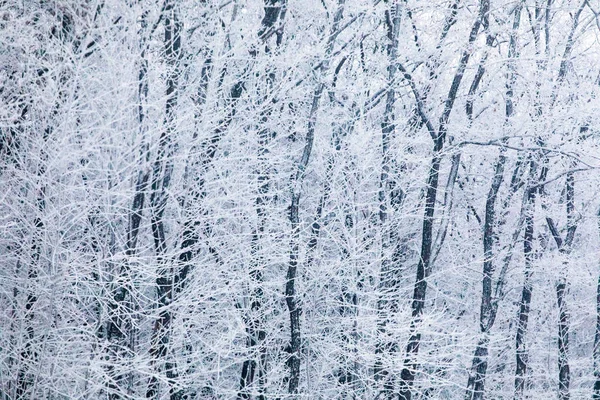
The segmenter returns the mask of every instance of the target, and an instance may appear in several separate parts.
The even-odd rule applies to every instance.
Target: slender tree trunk
[[[515,400],[523,399],[524,394],[528,364],[528,354],[526,346],[526,338],[532,293],[532,285],[531,281],[532,269],[535,256],[533,248],[534,236],[534,214],[536,194],[538,189],[533,187],[531,179],[526,191],[527,195],[525,213],[525,228],[523,244],[523,251],[525,263],[524,281],[521,296],[517,326],[516,343],[516,361],[515,384]],[[537,162],[535,154],[530,161],[530,178],[535,176],[537,169]],[[545,166],[541,173],[541,177],[538,181],[543,181],[545,174]]]
[[[300,233],[299,204],[302,186],[307,166],[310,159],[313,144],[317,113],[321,96],[325,86],[323,82],[318,84],[313,94],[313,99],[308,119],[307,132],[302,157],[296,165],[296,171],[293,175],[291,181],[292,192],[289,218],[291,223],[290,257],[286,277],[285,297],[290,319],[290,343],[288,348],[289,358],[287,363],[289,368],[288,393],[295,396],[298,392],[300,377],[300,360],[301,342],[300,319],[301,310],[295,283],[298,266]],[[321,68],[322,74],[328,70],[331,55],[339,24],[343,16],[345,0],[338,0],[338,5],[331,30],[328,39],[324,61]]]
[[[497,241],[497,235],[494,229],[496,222],[496,216],[495,205],[498,192],[503,180],[504,168],[506,162],[506,158],[503,148],[496,164],[494,176],[486,202],[486,207],[483,238],[484,255],[483,268],[482,291],[482,297],[480,309],[480,338],[477,345],[473,359],[472,366],[467,385],[467,393],[465,398],[468,400],[483,399],[485,379],[488,365],[487,361],[489,340],[489,332],[495,321],[497,309],[492,297],[492,282],[494,270],[494,247]]]
[[[419,350],[421,338],[421,334],[418,326],[421,322],[421,318],[425,304],[427,285],[427,279],[430,273],[429,264],[431,257],[432,236],[433,228],[433,220],[441,159],[440,153],[443,145],[441,141],[437,141],[435,148],[435,155],[431,163],[427,184],[425,212],[423,226],[421,253],[421,257],[417,267],[417,277],[414,289],[412,307],[411,334],[406,351],[407,357],[404,363],[404,367],[401,374],[402,385],[399,399],[406,400],[412,399],[412,388],[415,378],[417,365],[415,359]]]
[[[570,384],[570,372],[568,356],[569,346],[569,327],[570,325],[565,296],[566,286],[566,282],[562,281],[556,285],[557,302],[559,310],[558,333],[558,349],[559,355],[558,359],[559,375],[559,400],[568,400],[570,396],[569,388]]]
[[[570,397],[570,372],[568,352],[569,350],[569,330],[570,326],[569,317],[566,301],[567,280],[565,275],[568,265],[566,259],[561,269],[560,276],[555,288],[556,292],[559,315],[558,326],[558,359],[559,381],[559,400],[568,400]],[[556,243],[559,252],[566,257],[570,255],[572,244],[577,226],[575,222],[574,205],[575,182],[573,173],[567,173],[565,192],[566,196],[567,226],[567,234],[564,240],[562,238],[553,220],[549,216],[546,219],[547,224]]]
[[[107,324],[107,339],[112,342],[112,357],[122,357],[118,348],[128,348],[128,357],[132,357],[135,353],[136,333],[132,319],[135,318],[135,303],[131,298],[133,291],[130,266],[131,260],[136,255],[137,243],[145,202],[145,198],[151,170],[147,167],[150,155],[144,127],[145,117],[144,105],[148,90],[147,74],[148,64],[145,54],[145,49],[141,49],[140,64],[138,75],[138,116],[139,130],[142,142],[140,153],[140,167],[135,186],[135,192],[131,210],[129,214],[125,252],[127,259],[119,272],[119,276],[124,278],[124,282],[114,289],[114,294],[109,305],[110,311],[110,319]],[[130,371],[128,378],[121,375],[114,376],[114,365],[108,365],[108,374],[112,377],[108,386],[111,399],[121,399],[120,388],[126,383],[128,387],[127,391],[128,395],[133,395],[134,375]],[[142,30],[147,27],[146,13],[143,13],[141,21]]]
[[[26,334],[24,347],[20,354],[19,361],[19,368],[17,373],[16,394],[16,400],[29,398],[33,398],[34,394],[29,392],[34,384],[35,378],[33,374],[32,368],[39,360],[39,356],[34,342],[36,333],[34,327],[35,308],[38,298],[35,292],[35,283],[38,277],[38,271],[42,249],[41,234],[45,227],[42,218],[45,207],[45,189],[41,188],[36,202],[39,215],[34,220],[35,234],[40,235],[32,238],[33,243],[31,247],[31,263],[28,267],[27,278],[30,287],[27,288],[27,298],[25,306],[24,330]],[[46,166],[42,166],[37,176],[42,176]]]
[[[565,263],[560,278],[556,286],[557,303],[559,312],[558,329],[558,358],[559,380],[559,400],[568,400],[570,397],[570,377],[569,354],[569,341],[570,319],[566,300],[567,282],[564,272],[569,264]],[[567,256],[570,254],[571,244],[566,242],[570,239],[566,238],[561,252]],[[568,180],[573,178],[571,174]],[[573,186],[568,183],[567,186]],[[569,205],[569,200],[566,201]]]
[[[290,246],[290,259],[286,279],[286,286],[285,290],[286,298],[286,302],[290,317],[290,337],[288,366],[290,370],[288,385],[289,383],[288,393],[297,395],[300,376],[300,350],[301,345],[300,316],[301,311],[296,290],[295,280],[297,275],[299,246],[300,233],[299,228],[299,211],[300,189],[312,150],[314,138],[314,129],[316,121],[316,113],[318,108],[319,100],[323,90],[323,85],[320,83],[314,94],[313,100],[309,117],[309,125],[302,157],[296,168],[297,172],[292,180],[293,189],[290,210],[290,218],[292,230],[292,236]]]
[[[386,398],[392,398],[395,384],[393,377],[389,377],[389,369],[383,365],[383,357],[389,353],[395,353],[398,348],[395,338],[387,338],[387,322],[397,310],[397,301],[395,293],[398,289],[396,275],[399,267],[397,261],[389,258],[389,251],[394,245],[392,241],[393,237],[388,219],[389,215],[388,202],[394,203],[395,183],[390,177],[390,166],[392,162],[389,149],[391,140],[395,130],[395,122],[394,109],[396,94],[394,87],[397,71],[396,63],[399,37],[402,14],[402,0],[396,0],[386,12],[387,38],[388,38],[387,55],[389,60],[387,81],[388,87],[383,121],[381,125],[382,133],[382,170],[380,178],[379,201],[379,220],[382,232],[382,260],[380,282],[380,297],[377,303],[378,311],[378,339],[375,350],[377,357],[374,368],[374,380],[383,382],[383,390],[382,395]]]
[[[489,13],[489,0],[481,0],[479,13],[470,33],[467,48],[462,54],[445,103],[443,112],[440,118],[437,133],[433,128],[431,121],[427,119],[425,123],[434,142],[433,155],[430,166],[426,186],[425,205],[422,229],[421,251],[417,267],[416,280],[412,300],[412,317],[410,327],[410,335],[406,350],[406,356],[401,374],[401,380],[399,400],[412,400],[412,390],[417,369],[417,357],[421,341],[420,325],[425,304],[427,288],[427,280],[431,271],[434,217],[442,152],[447,132],[447,124],[463,78],[465,70],[473,50],[472,45],[476,39],[484,17]],[[417,93],[414,93],[418,106],[421,119],[426,120],[422,106],[422,100]],[[413,87],[412,79],[404,67],[399,68]]]
[[[594,377],[595,381],[594,380],[593,394],[592,398],[595,400],[600,400],[600,275],[597,281],[596,306],[596,321],[594,341],[593,356]],[[600,209],[597,214],[599,230],[600,230]]]
[[[532,287],[530,282],[532,253],[531,244],[533,237],[533,213],[531,209],[526,218],[526,223],[524,249],[526,263],[525,268],[525,280],[521,300],[516,341],[517,355],[516,353],[517,363],[515,378],[515,400],[523,398],[528,359],[525,343],[525,335],[527,331],[527,326]],[[566,285],[561,277],[556,287],[557,299],[559,310],[559,342],[558,346],[559,388],[559,399],[569,399],[569,393],[570,375],[568,361],[568,333],[569,323],[564,296]],[[556,84],[552,92],[550,107],[553,107],[558,95],[558,87],[564,80],[568,71],[568,65],[574,42],[574,35],[579,23],[579,18],[587,2],[583,1],[573,17],[572,25],[568,36],[566,45],[559,69]],[[549,27],[548,20],[550,5],[549,0],[546,12],[546,53],[549,54]],[[558,239],[563,240],[553,233],[554,237],[561,252],[568,251]],[[539,46],[538,29],[534,29],[535,46]],[[541,117],[542,113],[541,106],[537,106],[537,115]],[[542,177],[547,173],[547,167],[542,170]],[[536,194],[531,192],[532,204]],[[573,211],[568,206],[567,213],[569,219],[569,211]],[[541,69],[545,69],[545,65],[541,65]],[[537,11],[539,17],[542,13]],[[544,178],[540,178],[541,183]],[[541,193],[543,189],[538,189]]]
[[[301,186],[311,153],[314,139],[314,132],[316,121],[316,115],[320,99],[324,85],[320,83],[313,96],[313,100],[309,117],[308,129],[302,157],[296,167],[297,171],[292,180],[292,199],[290,209],[290,218],[292,230],[292,236],[290,246],[290,259],[286,279],[286,286],[285,290],[286,298],[286,302],[290,317],[290,342],[288,350],[289,354],[288,365],[290,370],[289,375],[288,388],[288,392],[293,395],[298,393],[298,389],[300,377],[300,356],[301,346],[300,315],[301,311],[296,290],[295,281],[297,274],[299,251],[300,228],[299,225],[299,203],[301,192]]]
[[[186,166],[185,179],[190,179],[194,181],[194,185],[188,189],[188,196],[180,201],[181,208],[185,210],[193,207],[194,211],[189,211],[184,226],[178,258],[179,269],[175,276],[175,280],[172,291],[177,294],[184,290],[188,278],[193,268],[192,260],[195,255],[200,237],[197,231],[202,230],[204,237],[210,237],[212,230],[208,223],[201,221],[208,217],[208,212],[203,205],[204,201],[208,194],[206,187],[206,176],[217,154],[220,143],[236,114],[238,102],[245,90],[245,79],[240,79],[230,89],[223,108],[228,111],[225,116],[219,123],[210,137],[202,141],[199,152],[201,161],[192,163],[193,169]],[[205,48],[206,58],[201,73],[201,79],[195,99],[196,107],[201,108],[206,102],[208,88],[214,67],[211,50]],[[209,253],[214,256],[218,265],[224,265],[214,247],[207,243]],[[242,378],[247,375],[246,363],[242,369]],[[202,115],[199,110],[195,115],[195,120],[199,120]],[[189,153],[193,155],[196,151],[195,145]],[[226,72],[224,69],[221,73],[221,81]],[[194,177],[190,178],[190,169],[194,172]],[[194,139],[198,136],[194,132]],[[247,68],[242,75],[248,72]],[[239,396],[244,395],[240,392]]]
[[[444,200],[443,205],[444,213],[441,220],[432,249],[432,266],[440,252],[446,237],[447,232],[450,219],[449,216],[453,206],[453,197],[454,189],[462,156],[461,152],[456,152],[452,157],[451,166],[444,194]],[[473,120],[473,110],[474,98],[477,92],[482,79],[485,73],[485,66],[489,53],[489,49],[495,40],[495,36],[489,33],[489,18],[486,16],[483,20],[483,25],[487,32],[486,41],[487,50],[480,61],[477,71],[472,81],[469,89],[465,106],[465,110],[468,120],[467,130],[470,130]],[[453,18],[455,18],[455,9],[453,9]],[[445,32],[450,28],[448,27],[443,30]]]
[[[570,325],[565,296],[566,284],[566,278],[563,274],[560,278],[556,286],[557,302],[559,310],[558,336],[558,356],[559,378],[559,400],[567,400],[570,398],[570,371],[568,358],[569,344],[569,329]],[[568,255],[571,250],[571,246],[576,228],[574,224],[574,175],[571,173],[567,175],[566,191],[567,197],[567,212],[568,230],[567,237],[559,248],[560,252]],[[569,62],[574,44],[574,35],[579,24],[579,20],[582,12],[588,1],[583,1],[577,10],[573,17],[571,29],[568,36],[566,45],[559,69],[557,83],[559,86],[563,82],[569,69]],[[555,88],[552,95],[551,106],[553,106],[558,94],[557,88]],[[547,33],[546,40],[549,41],[549,33]],[[555,235],[555,239],[559,237]]]
[[[497,310],[497,302],[493,302],[492,283],[495,268],[494,261],[494,248],[498,240],[497,233],[493,230],[496,226],[496,201],[500,187],[504,178],[504,169],[506,162],[505,149],[501,148],[490,190],[487,197],[483,237],[484,257],[483,265],[482,296],[480,310],[480,338],[477,344],[467,385],[466,400],[482,400],[484,395],[486,374],[487,374],[489,346],[489,333],[495,321]],[[514,18],[508,56],[510,65],[507,80],[507,88],[505,109],[506,123],[508,124],[514,112],[513,99],[513,92],[516,76],[514,69],[514,61],[517,56],[517,45],[516,40],[520,22],[522,3],[520,1],[514,11]],[[484,26],[488,31],[489,27],[487,14],[484,18]],[[493,40],[488,36],[488,46],[492,45]]]
[[[154,327],[150,352],[154,363],[160,372],[162,363],[168,384],[171,400],[178,400],[182,398],[183,392],[176,387],[177,373],[176,362],[169,359],[170,328],[173,318],[172,311],[168,308],[173,302],[174,273],[172,263],[170,267],[166,255],[167,248],[163,216],[168,198],[168,192],[173,166],[172,154],[174,145],[170,139],[175,130],[175,111],[178,100],[179,64],[181,57],[181,38],[182,26],[178,18],[178,11],[171,0],[166,0],[164,9],[165,31],[165,56],[169,69],[167,77],[167,82],[165,115],[165,129],[161,134],[158,145],[156,160],[153,167],[152,192],[150,199],[151,207],[151,225],[155,251],[159,266],[158,275],[156,280],[159,315]],[[160,395],[158,379],[153,375],[147,390],[146,398],[156,398]]]
[[[342,288],[340,299],[342,304],[339,308],[339,316],[343,318],[353,318],[351,332],[342,331],[342,337],[345,352],[340,358],[340,363],[342,367],[340,371],[338,381],[342,389],[341,399],[356,399],[359,381],[358,382],[357,339],[358,296],[356,291],[345,285]],[[344,224],[347,230],[352,229],[354,224],[352,214],[346,213]],[[358,288],[362,286],[360,282],[360,273],[350,275],[350,279],[356,280]],[[349,249],[345,248],[344,253],[343,262],[347,264],[351,262],[349,259]]]
[[[252,232],[250,278],[251,283],[250,306],[250,312],[245,316],[246,322],[247,346],[249,350],[249,358],[245,360],[242,366],[238,399],[251,399],[251,388],[256,380],[259,400],[265,400],[266,369],[267,365],[267,350],[263,344],[267,333],[264,327],[263,286],[263,276],[264,260],[261,254],[261,242],[264,236],[267,215],[266,208],[269,202],[270,180],[267,164],[268,146],[273,133],[265,127],[259,130],[259,141],[258,160],[260,164],[256,173],[258,177],[258,195],[255,201],[255,208],[258,221],[257,226]],[[265,38],[265,34],[277,29],[277,47],[281,44],[282,30],[276,28],[276,24],[281,23],[285,15],[286,0],[265,0],[264,13],[258,38]],[[273,105],[267,105],[261,115],[260,122],[265,124],[269,121]],[[275,76],[274,72],[269,72],[267,78],[267,90],[273,90]],[[268,101],[269,93],[265,93],[263,104]],[[269,46],[265,44],[265,54],[270,52]],[[258,363],[254,354],[258,353]]]

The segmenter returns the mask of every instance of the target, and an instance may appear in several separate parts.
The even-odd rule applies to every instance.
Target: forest
[[[0,0],[0,400],[246,399],[251,400],[600,399],[600,0]]]

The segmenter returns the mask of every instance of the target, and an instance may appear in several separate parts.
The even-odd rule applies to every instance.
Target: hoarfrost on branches
[[[129,0],[0,1],[0,330],[0,399],[469,399],[600,399],[599,143],[600,122],[600,3],[592,0],[526,0],[495,2],[488,0],[255,0],[251,1]]]

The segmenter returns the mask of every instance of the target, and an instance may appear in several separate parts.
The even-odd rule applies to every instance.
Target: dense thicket
[[[403,399],[600,399],[599,157],[600,153],[600,3],[596,0],[439,0],[424,2],[413,0],[189,0],[0,0],[0,399]]]

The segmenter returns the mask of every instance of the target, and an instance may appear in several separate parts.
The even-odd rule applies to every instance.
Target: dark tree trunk
[[[28,283],[34,288],[27,288],[27,298],[25,306],[25,313],[24,324],[26,335],[24,342],[24,347],[19,356],[19,368],[17,373],[16,392],[16,399],[18,400],[35,397],[29,391],[33,385],[35,380],[31,366],[36,364],[39,360],[39,355],[36,349],[35,343],[35,332],[33,323],[35,315],[35,306],[38,299],[35,293],[35,282],[38,276],[38,269],[41,256],[41,233],[45,228],[41,218],[45,207],[45,190],[42,188],[36,201],[39,214],[34,220],[35,235],[40,235],[40,237],[33,237],[33,243],[31,247],[31,265],[28,266],[27,279]],[[38,175],[42,174],[46,167],[42,166]]]
[[[437,133],[433,128],[431,121],[427,120],[425,123],[434,142],[433,154],[426,184],[425,206],[422,229],[422,236],[420,257],[417,267],[416,280],[412,300],[412,317],[410,327],[411,334],[409,338],[406,350],[406,356],[401,374],[401,381],[399,397],[402,400],[412,400],[412,388],[414,383],[417,367],[416,358],[419,350],[421,339],[420,325],[425,304],[427,288],[427,280],[431,271],[431,264],[434,216],[442,154],[447,132],[447,124],[455,102],[464,74],[467,65],[473,50],[472,45],[476,39],[484,17],[489,13],[489,0],[481,0],[479,13],[470,33],[467,48],[462,54],[445,103],[443,112],[440,118]],[[422,105],[422,99],[414,92],[422,120],[426,118]],[[412,79],[405,69],[400,68],[406,79],[412,83]]]
[[[526,347],[526,338],[532,293],[532,286],[531,279],[533,262],[535,257],[533,249],[534,235],[534,212],[536,195],[538,188],[533,185],[534,179],[537,169],[537,162],[536,157],[534,154],[530,162],[530,182],[526,190],[525,221],[525,227],[523,245],[523,251],[525,263],[524,281],[522,290],[517,324],[516,343],[515,400],[522,399],[524,394],[528,364],[528,353]],[[545,166],[542,170],[540,179],[537,181],[543,181],[546,173]]]
[[[389,376],[389,371],[382,361],[386,354],[394,353],[398,350],[398,345],[395,339],[387,337],[387,322],[397,310],[397,281],[396,276],[399,266],[397,260],[389,258],[389,251],[394,245],[392,241],[394,237],[389,226],[389,210],[388,203],[396,205],[393,198],[397,192],[395,183],[390,176],[390,167],[392,163],[390,155],[390,143],[395,130],[395,123],[394,108],[396,97],[394,86],[398,69],[396,63],[400,26],[402,15],[402,4],[401,0],[396,0],[390,9],[386,10],[385,23],[386,21],[388,43],[387,48],[388,64],[388,88],[383,121],[381,125],[382,135],[382,170],[380,178],[379,201],[379,216],[382,233],[382,262],[379,288],[381,292],[377,305],[378,309],[378,338],[375,351],[377,356],[374,368],[374,380],[383,382],[382,398],[392,398],[395,384],[393,377]]]
[[[496,217],[496,201],[500,187],[504,178],[504,169],[506,162],[505,149],[501,148],[490,190],[487,197],[484,223],[483,242],[484,254],[482,288],[482,296],[480,310],[480,338],[477,344],[467,385],[466,400],[482,400],[485,392],[485,379],[487,374],[488,360],[489,333],[494,324],[497,312],[497,301],[493,300],[492,282],[495,269],[494,260],[494,248],[498,240],[497,234],[494,230],[497,224]],[[513,99],[513,91],[515,80],[514,61],[517,55],[516,33],[519,27],[522,3],[518,3],[514,13],[514,18],[508,56],[510,66],[507,81],[507,88],[505,110],[506,121],[508,122],[513,115],[514,110]],[[483,21],[484,28],[489,31],[489,16],[485,15]],[[494,38],[488,34],[487,43],[488,47],[493,44]],[[467,109],[472,113],[472,105]],[[480,78],[477,74],[476,78],[478,83]]]
[[[321,96],[325,86],[324,83],[319,83],[313,94],[313,99],[308,119],[307,132],[302,157],[296,165],[296,170],[291,179],[292,195],[289,215],[291,227],[290,258],[286,278],[285,297],[290,319],[290,342],[288,349],[289,357],[287,363],[289,368],[288,387],[288,393],[295,396],[298,392],[300,377],[300,362],[301,341],[300,318],[301,311],[295,282],[297,275],[299,252],[300,229],[299,224],[299,204],[302,185],[312,150],[317,113]],[[336,37],[336,33],[343,14],[345,0],[338,0],[338,5],[328,40],[325,55],[325,61],[322,65],[321,72],[325,73],[329,67],[329,57],[331,56]]]
[[[533,218],[530,211],[526,218],[526,222],[524,242],[524,251],[526,263],[525,270],[525,279],[521,296],[520,307],[516,340],[516,365],[515,388],[515,399],[522,399],[523,395],[527,370],[528,356],[525,341],[525,337],[527,330],[532,290],[531,279],[531,264],[533,260],[532,250],[533,236]],[[530,195],[529,201],[533,203],[534,196]]]
[[[570,372],[568,352],[569,350],[569,330],[570,326],[569,315],[566,302],[567,281],[563,271],[567,269],[568,264],[565,260],[556,287],[557,304],[559,313],[558,328],[558,359],[559,381],[559,400],[568,400],[570,397]],[[555,242],[560,253],[568,257],[572,248],[572,244],[577,226],[575,223],[574,208],[574,201],[575,185],[573,172],[567,174],[565,193],[566,191],[567,234],[564,240],[562,238],[553,220],[549,216],[545,219]]]
[[[562,276],[556,286],[557,302],[559,310],[558,335],[558,352],[559,382],[559,400],[568,400],[570,397],[570,382],[569,351],[569,332],[570,326],[569,315],[565,296],[567,284],[565,276]],[[575,217],[574,212],[574,175],[571,173],[567,175],[566,184],[567,228],[567,235],[561,247],[559,248],[560,252],[568,256],[572,248],[572,244],[577,226],[574,221]]]
[[[174,301],[174,272],[166,257],[167,248],[163,216],[168,200],[168,192],[173,166],[172,154],[174,149],[171,141],[171,137],[175,129],[175,111],[178,100],[179,63],[181,58],[181,38],[182,26],[178,18],[178,13],[172,1],[166,0],[164,8],[165,34],[164,38],[165,48],[165,55],[168,66],[165,114],[165,129],[160,136],[156,161],[154,162],[150,201],[151,205],[151,225],[155,251],[159,266],[158,275],[156,280],[159,315],[153,330],[150,353],[159,374],[163,369],[166,376],[171,400],[180,400],[184,394],[176,387],[177,371],[176,363],[169,359],[170,326],[173,319],[172,313],[168,306]],[[156,398],[160,395],[158,380],[154,375],[150,381],[146,396],[148,398]]]
[[[257,381],[258,400],[265,399],[266,370],[267,366],[267,350],[263,344],[266,334],[264,326],[263,287],[263,273],[264,261],[261,255],[261,242],[264,235],[267,215],[266,208],[269,201],[270,181],[267,163],[268,147],[272,134],[266,127],[259,131],[258,169],[256,173],[259,185],[255,205],[258,223],[252,234],[251,253],[251,264],[249,273],[251,282],[250,311],[245,317],[246,323],[247,346],[250,354],[242,366],[238,399],[250,399],[253,384]],[[277,30],[277,47],[281,44],[283,30],[278,28],[276,24],[281,22],[285,15],[286,0],[265,0],[264,13],[258,37],[266,41],[268,32]],[[270,118],[274,103],[261,112],[261,123],[266,124]],[[275,73],[270,71],[267,75],[267,87],[269,91],[273,88]],[[265,93],[263,103],[268,101],[269,94]],[[265,44],[265,54],[270,52],[269,46]]]
[[[595,400],[600,400],[600,276],[597,281],[596,309],[596,321],[593,352],[594,378],[595,378],[593,390],[593,394],[592,398]],[[600,210],[598,213],[599,225],[600,227]]]
[[[569,320],[569,315],[567,309],[565,297],[566,286],[566,282],[561,282],[556,285],[557,302],[559,310],[558,335],[558,349],[559,355],[558,359],[559,375],[559,400],[568,400],[570,396],[569,388],[570,384],[570,372],[568,356],[569,344],[569,329],[570,325]]]
[[[568,400],[570,396],[569,388],[570,384],[570,371],[568,359],[568,337],[570,325],[565,296],[566,282],[566,278],[562,276],[556,287],[557,299],[559,310],[559,319],[558,330],[559,338],[558,349],[559,355],[558,359],[559,375],[559,398],[562,400]],[[572,172],[567,175],[566,187],[567,207],[567,236],[561,247],[557,241],[560,253],[570,254],[573,239],[577,227],[574,220],[574,176]],[[569,63],[574,43],[574,36],[579,23],[579,19],[584,8],[588,2],[583,1],[574,15],[570,32],[567,38],[567,42],[559,69],[557,84],[561,84],[564,80],[569,69]],[[559,91],[555,89],[552,98],[552,105],[554,102]],[[549,37],[549,33],[547,32],[547,41]],[[559,238],[555,234],[555,239]]]
[[[316,120],[316,114],[324,85],[320,84],[314,94],[310,113],[307,133],[302,157],[296,167],[297,171],[292,178],[292,187],[295,188],[292,195],[289,218],[291,222],[292,234],[290,246],[290,259],[286,276],[286,285],[285,290],[286,302],[290,317],[290,342],[288,350],[289,354],[288,365],[289,369],[288,392],[293,395],[298,393],[298,389],[300,377],[300,354],[301,346],[300,315],[301,311],[296,290],[295,280],[297,275],[299,246],[300,233],[299,228],[299,212],[300,190],[307,165],[311,155],[314,138],[314,132]]]
[[[119,349],[127,348],[130,358],[135,352],[136,334],[132,320],[135,307],[131,297],[132,290],[130,277],[130,259],[135,256],[145,201],[146,192],[150,176],[150,170],[147,166],[150,157],[148,145],[145,136],[144,122],[145,118],[144,103],[147,97],[148,83],[146,78],[148,63],[145,54],[145,49],[141,49],[140,64],[138,75],[138,117],[139,129],[142,139],[142,144],[140,154],[140,168],[135,186],[135,192],[131,210],[129,214],[127,233],[127,239],[125,251],[127,259],[118,274],[126,280],[113,290],[115,291],[109,304],[110,313],[107,325],[107,338],[111,343],[113,348],[110,350],[114,358],[123,357]],[[112,378],[108,386],[111,399],[120,399],[122,387],[127,383],[128,389],[128,394],[132,395],[133,385],[133,374],[129,372],[129,378],[122,375],[115,375],[113,365],[108,365],[108,373]],[[144,13],[141,20],[142,29],[146,29],[146,14]]]
[[[484,255],[483,268],[482,291],[482,297],[480,309],[480,331],[481,335],[476,348],[473,359],[472,366],[467,385],[467,389],[466,400],[479,400],[483,399],[485,379],[487,370],[487,362],[489,339],[489,332],[495,321],[497,309],[497,303],[493,302],[492,283],[494,268],[494,247],[497,241],[497,235],[494,231],[496,223],[496,216],[495,205],[498,192],[503,180],[504,168],[506,161],[506,157],[501,149],[501,153],[496,164],[495,173],[486,202],[486,207],[483,238]]]
[[[427,279],[430,273],[429,264],[431,255],[433,220],[441,159],[440,153],[443,142],[439,141],[436,144],[435,156],[432,161],[427,182],[426,202],[422,236],[421,257],[417,267],[417,276],[413,296],[412,309],[411,332],[406,351],[407,357],[404,363],[404,367],[401,373],[401,379],[402,383],[400,395],[400,399],[405,400],[410,400],[412,397],[412,388],[416,372],[417,365],[415,359],[418,353],[421,339],[421,334],[418,326],[421,322],[421,318],[425,304],[427,285]]]

